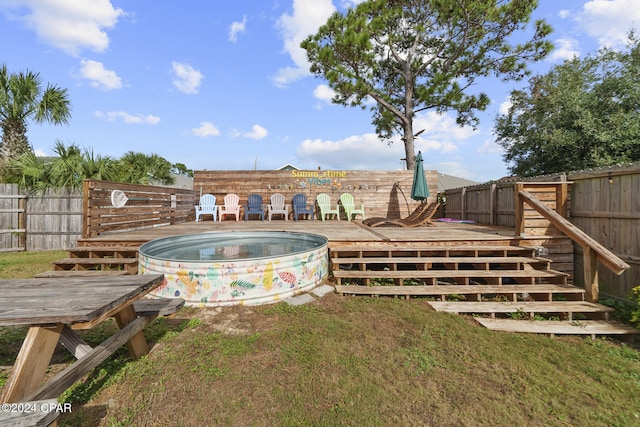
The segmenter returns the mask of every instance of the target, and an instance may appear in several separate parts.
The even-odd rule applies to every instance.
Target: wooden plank
[[[8,403],[17,402],[25,400],[41,400],[39,399],[25,399],[26,396],[38,388],[42,380],[49,365],[64,325],[60,323],[48,327],[36,326],[30,327],[13,367],[11,374],[0,395],[0,403]],[[46,398],[56,397],[58,396],[49,396]]]
[[[33,277],[36,278],[52,278],[75,277],[82,277],[105,276],[117,276],[130,275],[129,271],[123,270],[52,270],[35,274]]]
[[[60,342],[77,360],[87,355],[92,349],[92,347],[76,334],[68,325],[64,325],[60,338]]]
[[[591,320],[569,321],[535,320],[525,320],[505,319],[477,317],[473,319],[486,328],[497,331],[511,332],[549,334],[590,335],[619,335],[640,334],[640,330],[619,322],[611,321]]]
[[[582,301],[543,302],[543,301],[530,302],[526,301],[522,302],[451,302],[427,301],[428,304],[437,311],[453,313],[515,313],[519,312],[530,313],[605,313],[614,312],[613,308],[598,304]]]
[[[378,278],[404,278],[408,279],[413,278],[417,279],[422,278],[457,278],[461,277],[480,278],[496,278],[500,277],[507,278],[545,278],[566,277],[566,273],[557,272],[550,270],[400,270],[396,271],[384,270],[379,271],[375,270],[360,271],[350,270],[333,270],[334,277],[345,278],[359,278],[363,277]]]
[[[584,294],[584,289],[568,285],[562,285],[545,284],[541,285],[438,285],[416,286],[370,286],[348,285],[335,285],[336,293],[343,294],[378,295],[398,295],[421,296],[459,295],[472,294],[499,294],[510,293],[545,294],[549,293],[566,294]]]
[[[172,298],[150,299],[140,299],[134,303],[135,311],[138,316],[148,316],[152,315],[159,316],[169,316],[176,313],[181,308],[185,305],[185,300],[181,298]]]
[[[4,426],[19,427],[38,427],[55,426],[56,420],[61,413],[55,409],[60,406],[55,398],[36,401],[15,403],[15,408],[19,410],[13,411],[11,406],[8,411],[0,410],[0,425]],[[70,410],[71,404],[67,403],[68,407]]]
[[[550,260],[541,258],[523,257],[514,256],[512,257],[475,257],[471,256],[465,257],[434,257],[430,256],[422,257],[407,257],[403,256],[379,257],[332,257],[330,261],[334,264],[353,264],[357,263],[374,264],[398,263],[399,264],[430,264],[434,263],[451,264],[548,264]]]
[[[79,265],[90,266],[111,264],[114,265],[128,265],[137,264],[138,260],[137,258],[109,258],[106,257],[102,258],[66,258],[58,260],[52,262],[53,265]]]

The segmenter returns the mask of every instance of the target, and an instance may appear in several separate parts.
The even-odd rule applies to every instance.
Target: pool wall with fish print
[[[310,290],[319,285],[328,276],[328,240],[323,236],[307,233],[261,231],[251,232],[214,232],[168,237],[144,243],[139,250],[139,274],[164,274],[165,283],[149,295],[160,298],[181,296],[189,306],[224,306],[241,304],[252,305],[274,303]]]

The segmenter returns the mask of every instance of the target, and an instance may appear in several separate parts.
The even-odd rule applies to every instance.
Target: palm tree
[[[176,180],[171,174],[172,164],[162,157],[156,154],[149,155],[138,152],[128,151],[118,161],[120,171],[118,176],[120,182],[128,182],[142,184],[149,184],[154,181],[163,184],[173,184]]]
[[[26,135],[28,120],[33,120],[37,123],[49,122],[55,124],[68,124],[70,117],[70,103],[67,90],[50,84],[43,90],[40,74],[29,71],[12,74],[8,73],[6,65],[4,63],[0,68],[0,128],[2,132],[2,138],[0,142],[0,178],[4,175],[3,171],[10,160],[32,150]]]
[[[81,190],[84,179],[107,180],[117,180],[116,174],[117,170],[117,161],[108,156],[95,155],[92,149],[80,149],[76,144],[72,144],[67,147],[62,142],[57,141],[53,151],[57,155],[49,158],[39,157],[30,151],[12,158],[7,167],[8,173],[6,177],[6,182],[18,183],[22,187],[35,192],[43,192],[48,189],[72,188]]]

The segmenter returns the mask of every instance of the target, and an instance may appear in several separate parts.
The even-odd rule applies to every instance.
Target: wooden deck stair
[[[568,284],[568,274],[553,270],[550,260],[536,256],[535,249],[501,244],[428,246],[418,247],[389,242],[363,246],[351,245],[330,247],[331,270],[337,283],[336,292],[343,295],[357,295],[410,297],[428,297],[434,300],[428,302],[435,311],[476,315],[478,323],[490,329],[502,331],[556,334],[600,335],[638,334],[638,330],[609,320],[610,307],[585,301],[585,290]]]
[[[120,275],[137,274],[138,268],[138,251],[136,247],[126,246],[86,246],[68,249],[68,257],[60,260],[54,261],[52,266],[52,270],[40,273],[33,277],[86,277],[98,275]]]

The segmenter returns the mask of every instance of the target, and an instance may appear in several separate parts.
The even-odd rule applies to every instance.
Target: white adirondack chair
[[[270,222],[273,214],[280,214],[284,215],[285,222],[288,220],[288,205],[285,204],[285,196],[279,193],[277,193],[272,195],[270,199],[271,203],[268,209],[268,218]]]
[[[196,219],[197,223],[202,215],[212,215],[214,223],[217,219],[216,196],[210,194],[205,194],[200,197],[199,205],[195,205]]]
[[[239,220],[240,214],[239,195],[231,193],[224,196],[224,205],[220,206],[220,221],[222,221],[225,215],[234,215],[237,221]]]

